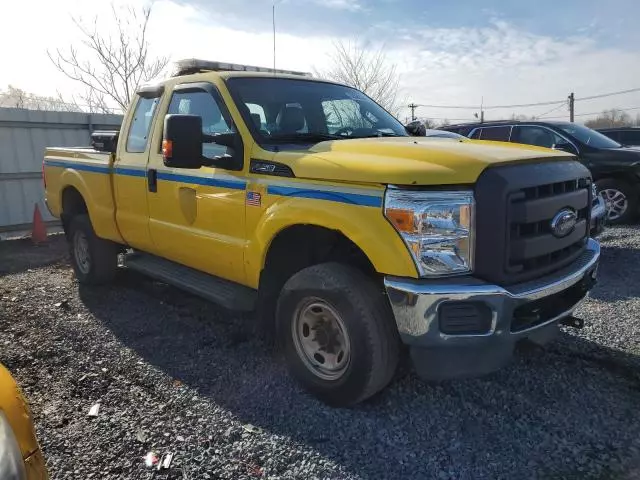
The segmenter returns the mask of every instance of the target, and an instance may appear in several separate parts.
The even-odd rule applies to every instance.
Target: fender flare
[[[245,258],[248,282],[254,287],[258,286],[260,273],[264,267],[269,250],[275,238],[283,231],[292,226],[305,225],[321,227],[339,232],[361,249],[378,273],[390,275],[417,278],[418,275],[415,264],[406,246],[396,231],[384,217],[379,208],[328,202],[304,198],[286,198],[270,206],[262,215],[250,237]]]

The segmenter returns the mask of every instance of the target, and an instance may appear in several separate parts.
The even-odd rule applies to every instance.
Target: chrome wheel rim
[[[324,380],[337,380],[344,374],[350,362],[350,339],[345,325],[339,313],[329,304],[319,298],[309,298],[301,302],[295,311],[292,326],[292,334],[297,354],[308,370],[318,377]]]
[[[75,231],[73,242],[74,250],[73,248],[75,260],[79,270],[84,274],[88,274],[90,272],[91,264],[88,239],[85,233],[81,231]]]
[[[608,220],[616,220],[622,217],[628,208],[628,200],[624,193],[616,189],[610,188],[599,191],[605,202]]]

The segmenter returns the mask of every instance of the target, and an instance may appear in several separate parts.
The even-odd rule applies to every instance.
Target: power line
[[[608,97],[623,94],[636,92],[640,91],[640,88],[634,88],[632,89],[602,94],[590,96],[588,97],[576,98],[576,101],[580,101],[589,100]]]
[[[545,116],[546,115],[553,112],[566,105],[566,104],[564,101],[563,104],[558,105],[554,107],[550,110],[540,115],[536,115],[536,118],[540,118]]]
[[[580,117],[595,115],[599,115],[603,113],[602,111],[598,111],[600,112],[595,112],[576,114],[573,116]],[[538,119],[553,119],[564,118],[566,117],[560,116],[539,116]],[[640,105],[636,107],[632,107],[623,109],[616,109],[614,110],[621,111],[625,111],[636,110],[640,109]]]
[[[483,109],[495,109],[518,108],[525,108],[539,106],[545,106],[565,104],[566,100],[557,100],[553,101],[538,102],[525,104],[501,105],[495,105],[483,106]],[[575,98],[575,101],[582,101],[608,97],[613,96],[636,92],[640,92],[640,87],[630,89],[578,98]],[[420,107],[448,109],[477,109],[479,105],[441,105],[419,104]]]
[[[520,108],[536,106],[557,105],[565,102],[565,100],[559,100],[557,101],[543,102],[527,104],[507,105],[503,105],[485,106],[481,107],[486,110],[487,109],[515,108]],[[480,105],[468,106],[456,106],[436,105],[420,104],[416,106],[432,108],[451,109],[478,109]]]

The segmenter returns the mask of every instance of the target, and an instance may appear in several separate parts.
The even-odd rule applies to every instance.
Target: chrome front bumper
[[[411,347],[417,370],[425,377],[438,379],[472,375],[496,370],[510,358],[516,341],[525,338],[543,341],[557,332],[558,320],[570,316],[595,282],[600,254],[600,247],[597,241],[589,239],[585,252],[570,265],[550,275],[528,282],[507,287],[492,285],[472,277],[461,277],[440,281],[419,280],[393,277],[385,277],[385,285],[400,335],[404,343]],[[490,309],[491,315],[490,327],[482,333],[447,335],[441,331],[439,313],[441,306],[449,302],[460,304],[467,302],[485,305]],[[540,318],[530,326],[514,329],[514,319],[516,314],[529,304],[542,306],[549,316]],[[569,300],[557,300],[566,292]],[[544,306],[545,299],[549,299],[550,306]]]

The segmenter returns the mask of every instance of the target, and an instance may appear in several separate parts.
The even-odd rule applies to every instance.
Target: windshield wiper
[[[404,137],[409,135],[400,135],[395,133],[385,132],[379,132],[381,131],[371,134],[358,136],[348,137],[349,138],[368,138],[387,137]]]
[[[330,140],[335,140],[348,138],[350,137],[314,132],[309,132],[307,133],[274,134],[266,138],[270,141],[285,142],[318,142]]]

